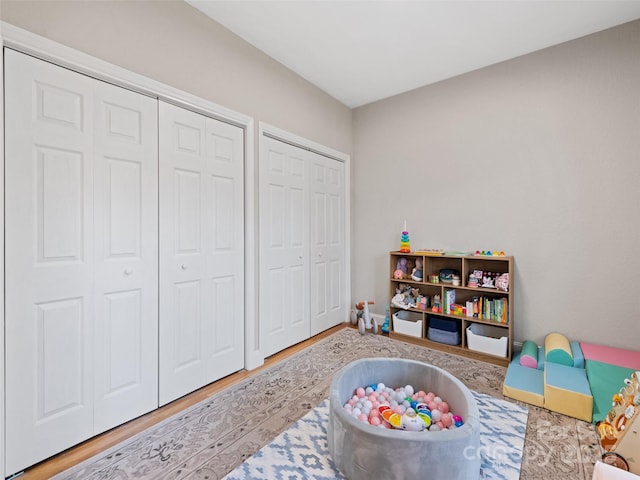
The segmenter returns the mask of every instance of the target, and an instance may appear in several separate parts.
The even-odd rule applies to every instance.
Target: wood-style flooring
[[[70,449],[40,463],[26,470],[23,474],[19,476],[19,480],[42,480],[47,479],[109,448],[183,410],[207,398],[216,393],[260,372],[278,362],[300,351],[318,341],[341,329],[346,328],[346,324],[341,324],[320,334],[280,352],[266,359],[264,365],[251,371],[240,371],[206,386],[167,405],[84,442]]]

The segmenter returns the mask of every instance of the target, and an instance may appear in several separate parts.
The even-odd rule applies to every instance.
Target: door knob
[[[186,264],[181,264],[181,267],[179,267],[183,270],[187,270],[188,269],[188,265]]]
[[[133,273],[133,269],[129,267],[128,267],[124,269],[124,274],[125,276],[129,276]]]

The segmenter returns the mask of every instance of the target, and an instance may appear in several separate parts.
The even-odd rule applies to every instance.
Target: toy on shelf
[[[351,312],[351,323],[355,325],[357,322],[359,334],[364,335],[367,330],[371,330],[374,334],[378,334],[378,325],[376,320],[371,317],[368,306],[375,303],[372,301],[362,301],[355,304],[356,310]]]
[[[407,278],[407,259],[403,257],[401,257],[397,262],[396,269],[394,272],[394,278],[397,279],[403,279]]]
[[[482,250],[476,250],[474,254],[476,256],[485,256],[504,257],[506,252],[502,251],[496,251],[486,250],[488,251]]]
[[[404,225],[404,229],[402,232],[401,237],[400,248],[400,252],[405,253],[409,253],[411,252],[410,243],[410,239],[409,234],[407,230],[406,224],[406,220],[405,219]]]
[[[420,292],[418,288],[413,288],[411,285],[400,283],[396,289],[396,293],[391,300],[392,305],[398,308],[401,308],[406,310],[410,308],[416,308],[417,306],[416,302],[418,297],[420,296]]]
[[[427,256],[441,256],[445,253],[443,249],[421,249],[419,250],[414,252],[415,254]]]
[[[411,277],[414,281],[421,282],[422,282],[423,278],[423,270],[422,259],[418,257],[415,261],[415,266],[412,270]]]

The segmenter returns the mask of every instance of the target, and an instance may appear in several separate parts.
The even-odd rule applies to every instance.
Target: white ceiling
[[[523,0],[484,1],[433,0],[413,1],[332,1],[326,0],[252,1],[184,0],[349,107],[356,107],[563,42],[640,18],[640,0],[527,1]]]

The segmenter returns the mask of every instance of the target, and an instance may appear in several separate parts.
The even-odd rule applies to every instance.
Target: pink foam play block
[[[593,360],[619,366],[631,369],[640,370],[640,351],[635,351],[581,342],[580,344],[585,360]]]

